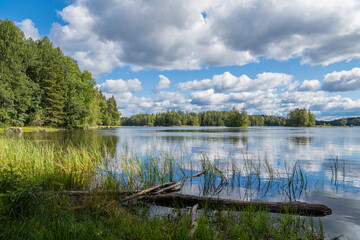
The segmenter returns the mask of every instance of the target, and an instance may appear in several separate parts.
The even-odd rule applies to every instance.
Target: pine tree
[[[115,126],[120,125],[120,118],[121,114],[118,111],[116,101],[114,97],[114,95],[107,100],[107,112],[109,115],[110,121],[110,125],[111,125]]]

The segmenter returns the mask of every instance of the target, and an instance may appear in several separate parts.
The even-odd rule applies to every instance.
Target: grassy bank
[[[189,211],[174,208],[172,214],[157,217],[149,213],[149,206],[140,204],[132,205],[120,205],[121,196],[112,194],[100,194],[97,190],[141,189],[188,175],[184,169],[188,162],[179,155],[172,153],[152,153],[144,158],[129,152],[125,146],[121,157],[114,159],[103,144],[75,147],[71,145],[62,146],[51,142],[35,141],[16,137],[0,136],[0,230],[0,239],[188,239],[324,239],[324,234],[317,220],[288,214],[276,215],[264,211],[258,212],[250,208],[245,212],[199,211],[199,224],[194,234],[189,236],[191,229]],[[222,182],[231,180],[203,156],[199,170],[190,166],[191,171],[206,170],[203,180],[204,188],[211,189],[215,178],[219,178]],[[91,194],[80,198],[57,193],[61,190],[93,190]],[[261,169],[266,169],[266,163],[262,167],[248,160],[246,169],[242,169],[244,176],[246,171],[261,173]],[[294,173],[289,172],[287,177],[300,178],[298,167],[293,167]],[[268,171],[273,178],[278,173],[268,166]],[[248,177],[249,181],[261,181],[254,178]],[[241,171],[234,166],[231,171]]]
[[[31,126],[27,126],[25,127],[21,127],[23,132],[36,132],[37,130],[41,131],[46,129],[50,131],[48,132],[52,132],[62,130],[62,128],[60,128],[49,126],[39,127]],[[3,127],[2,129],[0,126],[0,133],[3,133],[5,129],[7,129],[7,127],[5,128]],[[17,127],[8,127],[11,128],[19,128]]]
[[[21,127],[23,132],[33,132],[47,130],[50,132],[53,132],[58,131],[66,129],[64,128],[49,126],[38,127],[34,126],[24,126],[26,127]],[[88,130],[93,129],[91,130],[98,129],[116,128],[121,127],[122,126],[90,126],[89,125]],[[5,129],[10,128],[16,129],[20,127],[0,127],[0,133],[3,133]],[[83,128],[78,128],[81,129]]]

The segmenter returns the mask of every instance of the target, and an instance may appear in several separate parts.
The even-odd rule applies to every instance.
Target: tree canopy
[[[103,94],[96,87],[96,83],[90,72],[86,71],[81,72],[76,61],[64,55],[60,48],[53,46],[52,42],[46,37],[39,40],[26,39],[22,31],[9,20],[0,20],[0,125],[22,126],[27,125],[46,125],[70,127],[80,127],[90,125],[120,125],[120,114],[117,109],[114,97],[107,100]]]
[[[246,110],[245,111],[244,107],[240,114],[240,112],[237,109],[233,108],[229,113],[225,123],[226,126],[231,127],[245,127],[249,125],[250,124],[248,116]]]
[[[310,127],[315,126],[316,121],[314,116],[310,111],[306,111],[306,109],[305,108],[301,109],[297,108],[289,113],[287,116],[286,122],[286,126],[301,127]]]
[[[234,109],[231,111],[208,111],[196,113],[197,112],[188,112],[172,110],[168,110],[167,112],[152,114],[136,114],[130,117],[121,117],[121,125],[134,126],[204,126],[273,126],[283,126],[286,118],[278,116],[254,115],[248,115],[244,108],[241,113]]]

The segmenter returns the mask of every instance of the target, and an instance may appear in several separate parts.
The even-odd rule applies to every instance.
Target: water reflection
[[[110,135],[102,134],[101,131],[93,130],[86,130],[88,131],[80,130],[65,130],[67,131],[49,132],[50,133],[37,132],[25,133],[24,136],[26,138],[30,138],[36,141],[49,141],[54,142],[61,145],[66,145],[70,144],[76,146],[83,146],[102,145],[106,147],[106,151],[111,155],[116,156],[119,139],[118,135]]]
[[[313,138],[314,137],[290,137],[289,140],[293,143],[297,145],[302,145],[307,144],[312,142]]]

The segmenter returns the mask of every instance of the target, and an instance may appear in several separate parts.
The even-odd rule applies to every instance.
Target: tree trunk
[[[145,201],[154,204],[162,206],[173,207],[184,207],[193,206],[199,203],[199,208],[215,209],[224,210],[245,210],[249,208],[259,210],[266,210],[273,213],[291,213],[309,216],[322,216],[331,215],[332,213],[331,209],[324,205],[320,204],[313,204],[301,202],[251,202],[243,201],[200,196],[186,195],[174,193],[169,193],[167,194],[154,195],[148,196],[144,196],[140,201]]]

